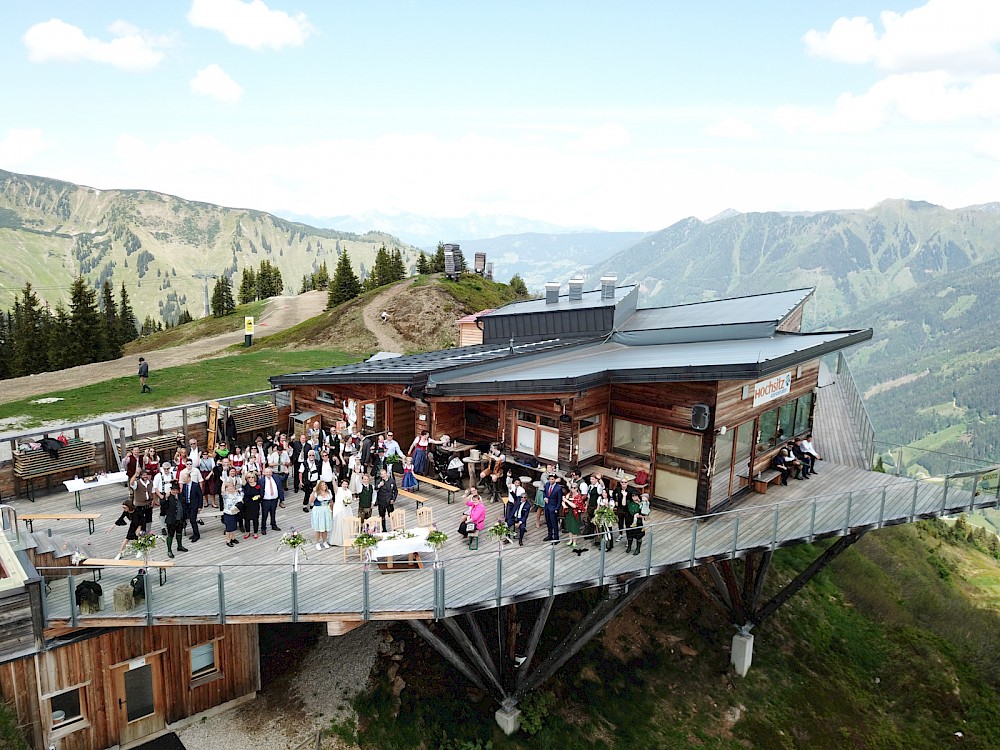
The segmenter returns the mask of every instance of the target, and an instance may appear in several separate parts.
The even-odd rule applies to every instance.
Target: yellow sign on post
[[[245,316],[245,335],[254,335],[254,317],[250,316]]]

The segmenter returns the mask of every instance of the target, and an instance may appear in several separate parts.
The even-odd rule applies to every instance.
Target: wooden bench
[[[454,493],[461,492],[461,488],[425,476],[414,474],[414,476],[419,483],[426,483],[438,488],[446,490],[448,494],[447,499],[448,504],[452,504],[454,501]]]
[[[775,469],[766,469],[749,478],[749,473],[745,471],[737,474],[744,482],[752,484],[754,491],[760,494],[766,494],[770,484],[775,484],[779,482],[781,477],[781,472]]]
[[[83,519],[87,521],[88,525],[89,534],[93,534],[95,530],[95,521],[101,517],[102,513],[45,513],[41,514],[26,514],[19,517],[26,522],[29,533],[33,532],[33,522],[36,520],[64,520]]]
[[[165,585],[166,577],[166,569],[175,566],[175,561],[151,561],[147,563],[140,559],[113,559],[87,558],[80,563],[79,568],[92,568],[97,580],[101,580],[101,569],[105,567],[134,568],[157,568],[159,575],[159,586]]]
[[[14,466],[13,473],[15,477],[26,480],[28,498],[34,503],[34,480],[41,477],[48,477],[65,472],[89,468],[94,465],[96,453],[94,444],[77,439],[71,439],[66,446],[59,449],[57,458],[53,459],[47,450],[39,449],[14,453],[13,458]]]
[[[276,429],[278,416],[278,408],[272,403],[262,403],[258,404],[249,404],[230,408],[230,414],[235,422],[237,435],[248,433],[254,434],[272,432]]]
[[[399,489],[398,491],[398,495],[416,501],[416,508],[419,510],[424,504],[430,502],[427,498],[407,490]]]
[[[134,440],[126,444],[126,455],[133,448],[139,448],[141,455],[147,448],[152,447],[162,460],[173,461],[174,453],[178,447],[187,447],[184,442],[184,435],[180,433],[157,435]]]

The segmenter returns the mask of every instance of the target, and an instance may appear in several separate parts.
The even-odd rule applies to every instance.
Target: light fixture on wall
[[[562,408],[562,413],[559,418],[560,423],[568,423],[572,420],[566,413],[566,406],[561,400],[557,400],[557,404],[561,404]]]
[[[721,426],[718,430],[718,434],[721,435],[725,435],[729,429],[725,426]]]

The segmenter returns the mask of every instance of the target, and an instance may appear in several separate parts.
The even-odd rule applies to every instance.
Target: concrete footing
[[[737,633],[732,639],[731,663],[739,676],[745,677],[748,672],[752,662],[754,636],[751,634],[745,634]]]
[[[501,708],[495,712],[495,720],[507,737],[511,735],[519,729],[520,723],[519,718],[521,713],[519,709],[513,707],[509,709]]]

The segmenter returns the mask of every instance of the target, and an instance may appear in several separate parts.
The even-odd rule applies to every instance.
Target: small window
[[[579,426],[581,430],[591,427],[595,427],[601,425],[601,414],[586,417],[579,419]]]
[[[218,671],[216,659],[216,642],[212,641],[207,643],[196,646],[191,649],[191,675],[192,679],[197,679]]]
[[[539,416],[538,421],[541,426],[551,428],[558,429],[559,424],[557,419],[555,418],[543,416]]]
[[[50,701],[52,717],[52,730],[60,729],[76,722],[83,721],[81,693],[82,688],[76,688],[51,696]]]
[[[317,390],[316,400],[321,402],[339,405],[339,403],[335,397],[333,393],[323,390]]]
[[[614,419],[612,433],[612,451],[619,454],[629,456],[648,461],[651,457],[652,447],[652,426],[636,423],[621,419]]]

